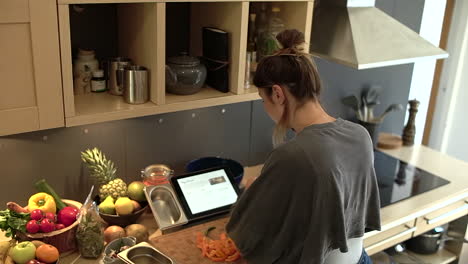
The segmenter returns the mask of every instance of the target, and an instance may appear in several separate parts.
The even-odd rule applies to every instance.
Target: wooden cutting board
[[[225,231],[225,227],[229,219],[228,217],[222,218],[194,226],[172,233],[152,238],[150,238],[150,243],[156,248],[171,258],[172,258],[175,264],[204,264],[221,263],[219,262],[214,262],[206,258],[201,256],[201,250],[196,245],[196,236],[197,232],[205,232],[210,227],[217,227],[210,232],[210,237],[218,238],[221,233]],[[244,262],[240,260],[234,263],[238,264],[242,263]]]

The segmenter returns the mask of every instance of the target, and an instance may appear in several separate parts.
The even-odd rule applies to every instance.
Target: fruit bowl
[[[77,249],[75,236],[78,225],[78,221],[76,221],[71,225],[62,229],[47,233],[41,233],[31,234],[27,233],[17,232],[18,240],[21,241],[29,241],[38,240],[43,242],[54,246],[58,249],[61,254],[75,250]],[[63,199],[61,200],[68,206],[80,209],[82,204],[76,201]]]
[[[132,213],[133,214],[125,215],[116,215],[106,214],[99,212],[99,214],[103,220],[107,222],[110,225],[117,225],[123,227],[125,227],[131,224],[134,224],[145,211],[148,207],[147,203],[142,202],[139,204],[143,207],[137,211]]]

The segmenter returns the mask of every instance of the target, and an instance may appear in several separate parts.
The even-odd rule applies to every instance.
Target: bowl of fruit
[[[49,244],[44,243],[36,240],[37,241],[25,241],[12,245],[9,241],[10,245],[9,253],[4,263],[14,263],[37,264],[55,264],[59,263],[59,258],[60,254],[57,248]]]
[[[77,217],[81,203],[75,201],[63,199],[62,201],[66,206],[58,210],[56,214],[45,209],[34,209],[29,211],[30,219],[26,225],[26,232],[16,232],[19,241],[30,241],[37,240],[56,247],[60,253],[68,252],[76,249],[76,244],[75,235],[78,224]]]
[[[0,212],[0,230],[5,231],[6,237],[12,237],[21,242],[37,240],[56,247],[60,253],[68,252],[76,249],[76,243],[75,234],[78,224],[77,217],[82,204],[76,201],[63,199],[49,186],[45,180],[40,180],[34,184],[36,188],[39,192],[31,196],[28,200],[27,206],[23,207],[15,202],[8,202],[6,210]]]
[[[117,169],[112,161],[108,159],[102,151],[96,148],[88,149],[81,153],[81,158],[89,170],[90,175],[99,186],[99,194],[94,201],[99,205],[99,213],[102,219],[110,225],[116,225],[124,227],[131,224],[135,223],[139,217],[143,214],[148,207],[147,201],[144,192],[144,183],[140,181],[135,181],[128,184],[122,179],[117,177]]]
[[[112,196],[108,196],[99,205],[99,214],[103,220],[107,222],[110,225],[117,225],[123,227],[136,223],[138,219],[145,211],[148,207],[147,202],[139,202],[128,197],[119,197],[115,200]]]

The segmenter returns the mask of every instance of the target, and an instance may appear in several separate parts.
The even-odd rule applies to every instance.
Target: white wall
[[[468,1],[455,1],[454,13],[450,30],[448,44],[448,51],[451,55],[444,63],[434,117],[429,146],[462,160],[468,161],[468,139],[467,135],[468,127],[468,61]]]
[[[410,88],[409,99],[417,99],[420,103],[419,110],[416,117],[416,128],[415,143],[418,144],[422,142],[430,97],[433,81],[436,61],[432,59],[430,60],[420,60],[414,64],[413,75]],[[446,4],[446,0],[426,0],[425,2],[420,31],[420,35],[430,42],[435,46],[439,46]],[[406,120],[409,118],[407,113]]]

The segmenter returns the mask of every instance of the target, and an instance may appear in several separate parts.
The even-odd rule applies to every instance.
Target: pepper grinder
[[[403,130],[402,141],[403,139],[403,145],[407,146],[411,146],[414,144],[414,140],[416,131],[415,124],[416,113],[418,112],[418,107],[420,103],[418,100],[414,99],[409,101],[410,106],[409,111],[409,116],[408,121],[406,125]]]

